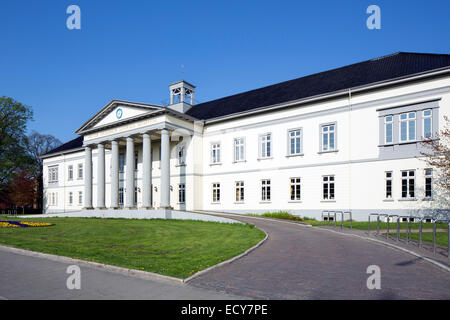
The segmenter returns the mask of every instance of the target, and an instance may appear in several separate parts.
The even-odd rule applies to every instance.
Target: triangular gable
[[[78,134],[90,129],[93,129],[106,126],[113,124],[117,122],[121,122],[129,118],[139,117],[141,115],[165,109],[159,106],[135,103],[128,102],[124,101],[113,100],[104,107],[96,114],[84,124],[76,132]]]
[[[137,116],[147,113],[151,110],[134,107],[125,106],[121,105],[118,105],[115,107],[96,124],[91,128],[94,128],[101,127],[112,123],[120,121]]]

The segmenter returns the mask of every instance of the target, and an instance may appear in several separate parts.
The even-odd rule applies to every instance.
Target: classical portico
[[[194,86],[184,81],[180,81],[170,85],[171,104],[165,107],[117,100],[113,100],[103,108],[75,132],[83,136],[84,160],[84,210],[92,210],[117,209],[122,208],[129,210],[137,209],[144,210],[158,209],[167,211],[172,209],[170,195],[173,190],[171,183],[171,152],[179,141],[184,141],[186,136],[193,137],[196,119],[184,114],[192,107]],[[159,145],[159,165],[158,169],[160,174],[157,178],[159,183],[155,183],[152,174],[154,158],[152,152],[154,144]],[[138,178],[136,154],[138,149],[142,160]],[[159,205],[154,209],[153,191],[157,192],[160,199]],[[105,153],[110,157],[110,170],[106,170]],[[138,204],[137,197],[138,192],[141,200]],[[96,187],[92,176],[96,177]],[[109,177],[105,176],[109,171]]]
[[[85,148],[85,198],[84,209],[106,209],[105,202],[105,180],[105,148],[110,148],[111,152],[111,160],[110,205],[109,209],[119,209],[119,149],[122,145],[125,150],[125,175],[124,194],[125,192],[123,207],[126,209],[137,209],[135,202],[134,195],[136,186],[135,153],[135,147],[140,143],[142,152],[142,204],[139,209],[154,209],[151,202],[152,172],[152,157],[151,153],[152,145],[152,140],[156,137],[160,137],[161,151],[161,171],[160,204],[159,209],[172,209],[170,205],[170,132],[173,131],[163,127],[161,130],[146,131],[140,134],[126,135],[110,139],[106,139],[96,143],[86,143]],[[92,154],[93,149],[97,149],[97,173],[96,204],[93,203]]]

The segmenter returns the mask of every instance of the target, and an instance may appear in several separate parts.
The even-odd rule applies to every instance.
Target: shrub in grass
[[[280,211],[276,212],[267,212],[259,215],[257,214],[251,214],[249,215],[256,216],[271,218],[280,219],[295,221],[302,221],[304,220],[300,217],[292,214],[286,211]]]

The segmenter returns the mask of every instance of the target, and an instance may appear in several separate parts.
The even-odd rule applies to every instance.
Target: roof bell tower
[[[176,82],[169,85],[170,93],[170,104],[168,107],[179,112],[186,113],[194,104],[194,94],[195,86],[183,80],[180,81]]]

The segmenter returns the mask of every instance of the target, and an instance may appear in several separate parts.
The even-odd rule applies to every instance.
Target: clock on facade
[[[116,115],[117,119],[121,119],[121,118],[123,114],[123,110],[120,108],[119,107],[116,111]]]

